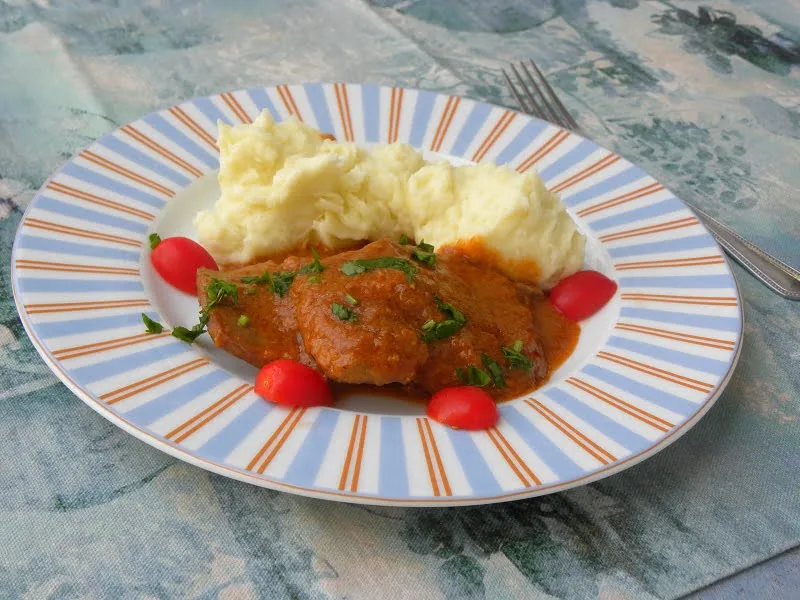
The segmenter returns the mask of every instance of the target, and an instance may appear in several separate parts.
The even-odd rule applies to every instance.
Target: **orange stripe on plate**
[[[358,487],[365,443],[367,427],[368,417],[367,415],[363,415],[361,430],[355,462],[353,476],[351,484],[350,491],[354,492],[358,491]]]
[[[472,160],[475,162],[480,162],[497,141],[503,134],[514,119],[518,113],[511,111],[506,111],[496,123],[490,132],[473,155]]]
[[[568,383],[619,410],[654,428],[667,433],[674,425],[674,424],[622,400],[582,380],[572,377],[566,380]]]
[[[252,470],[266,452],[273,442],[280,434],[284,428],[291,420],[299,409],[298,407],[293,407],[286,415],[279,425],[272,433],[265,443],[247,466],[245,470]]]
[[[401,118],[404,89],[402,88],[392,88],[392,112],[390,113],[389,134],[389,143],[393,143],[396,142],[399,136],[399,127]]]
[[[83,238],[114,242],[136,247],[141,247],[142,242],[129,238],[63,225],[31,217],[29,217],[24,220],[25,225],[31,227]]]
[[[625,203],[641,198],[664,189],[663,185],[654,182],[641,188],[634,190],[580,210],[576,214],[581,217],[584,217],[619,205]]]
[[[47,184],[48,188],[66,195],[101,206],[143,218],[151,221],[155,219],[155,216],[147,212],[132,208],[117,202],[111,201],[81,190],[53,181]]]
[[[494,427],[494,431],[497,436],[527,475],[535,485],[541,485],[541,481],[533,472],[519,455],[501,431],[496,427]]]
[[[639,362],[632,359],[603,351],[597,353],[598,357],[633,369],[683,386],[692,389],[703,392],[710,391],[715,387],[711,384]]]
[[[516,169],[519,172],[525,172],[548,154],[569,137],[569,133],[563,130],[559,130],[545,142],[546,143],[536,150],[517,166]]]
[[[648,301],[670,303],[689,304],[713,306],[737,306],[736,298],[726,297],[679,296],[636,293],[622,293],[620,299],[628,300]]]
[[[724,259],[719,255],[714,257],[701,257],[693,259],[688,259],[668,261],[651,261],[635,262],[617,263],[614,265],[615,269],[620,271],[629,270],[647,269],[670,268],[675,268],[697,266],[703,266],[720,264],[724,264]]]
[[[209,364],[208,359],[197,359],[164,372],[152,376],[99,396],[100,399],[105,401],[110,405],[118,402],[163,384],[187,373]]]
[[[347,87],[345,84],[340,84],[344,107],[345,111],[344,112],[346,118],[347,128],[347,141],[353,142],[354,136],[350,109],[349,102]]]
[[[619,161],[622,157],[615,155],[608,155],[565,180],[551,188],[551,192],[558,193],[569,187],[578,183]]]
[[[243,384],[238,387],[224,396],[202,411],[169,432],[165,437],[169,439],[175,436],[174,442],[179,443],[187,438],[223,413],[253,390],[253,387],[247,384]]]
[[[289,87],[285,85],[277,86],[278,92],[288,112],[298,120],[303,123],[302,116],[295,102]]]
[[[421,418],[416,418],[417,425],[426,462],[434,496],[440,496],[440,491],[433,465],[426,437]]]
[[[442,459],[441,459],[437,444],[429,420],[426,418],[422,418],[427,431],[441,478],[445,494],[450,497],[452,493],[446,473]]]
[[[306,408],[301,408],[297,413],[293,421],[286,427],[284,432],[280,439],[276,443],[257,471],[259,474],[263,474],[266,469],[283,446],[287,439],[291,435],[299,421],[300,421],[306,410]]]
[[[605,242],[632,237],[635,237],[652,233],[672,230],[690,226],[700,223],[695,217],[686,217],[681,219],[666,222],[654,225],[637,228],[604,235],[598,238],[600,241]]]
[[[609,463],[609,456],[612,462],[616,460],[611,454],[561,418],[537,401],[532,399],[528,399],[523,401],[554,426],[577,445],[598,461],[605,465]]]
[[[244,109],[231,92],[223,92],[220,96],[226,104],[240,121],[242,124],[250,124],[252,121]]]
[[[115,267],[108,267],[100,265],[89,265],[43,261],[19,259],[15,264],[18,269],[73,272],[96,273],[122,275],[131,275],[138,276],[140,272],[136,269]]]
[[[615,328],[623,330],[641,333],[685,342],[693,344],[727,350],[732,350],[735,346],[735,342],[727,340],[698,336],[694,335],[633,324],[625,323],[617,323]]]
[[[184,169],[196,177],[200,177],[203,173],[198,169],[180,157],[156,142],[154,140],[130,125],[126,125],[119,130],[146,147],[162,156],[176,165]]]
[[[438,127],[431,150],[435,152],[439,151],[448,131],[460,101],[460,97],[450,96],[448,99],[446,106]]]
[[[345,461],[342,470],[338,490],[344,490],[346,486],[346,483],[355,446],[358,433],[361,415],[356,415],[353,424],[349,444],[345,458]]]
[[[36,314],[66,312],[73,312],[93,310],[100,310],[117,308],[140,307],[145,307],[150,306],[149,300],[124,300],[120,301],[91,302],[81,303],[47,304],[37,304],[25,305],[25,309],[28,314]]]
[[[167,332],[163,332],[158,334],[145,333],[106,341],[102,342],[58,350],[53,352],[53,356],[62,361],[83,356],[89,355],[134,345],[155,339],[159,339],[171,335]]]
[[[160,184],[129,169],[116,164],[110,160],[94,153],[88,150],[84,150],[79,156],[96,165],[109,170],[130,180],[143,185],[161,193],[169,197],[173,197],[176,193],[165,186]]]
[[[202,127],[180,107],[175,106],[168,109],[168,111],[186,127],[215,150],[218,151],[215,139],[211,134]]]

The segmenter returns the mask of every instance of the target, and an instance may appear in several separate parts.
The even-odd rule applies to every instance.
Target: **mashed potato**
[[[397,239],[404,234],[440,247],[468,242],[473,249],[477,241],[500,257],[500,266],[511,275],[546,287],[579,269],[583,261],[584,241],[557,196],[547,190],[535,172],[522,173],[490,164],[455,167],[446,162],[428,164],[417,150],[403,143],[367,149],[323,139],[318,131],[294,119],[276,124],[266,111],[251,125],[219,126],[221,196],[212,210],[199,212],[194,221],[200,240],[220,263],[245,263],[307,244],[320,244],[336,249],[358,240]]]

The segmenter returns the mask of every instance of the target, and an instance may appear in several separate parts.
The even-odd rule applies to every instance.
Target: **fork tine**
[[[562,115],[562,119],[567,123],[567,128],[574,130],[578,130],[579,128],[578,124],[560,100],[547,80],[533,60],[529,60],[531,65],[541,80],[552,102],[558,109]]]
[[[537,116],[540,118],[547,120],[547,117],[542,109],[534,97],[525,81],[520,74],[515,65],[512,62],[510,66],[520,85],[524,91],[532,107],[528,112]]]
[[[566,121],[558,114],[542,91],[540,85],[533,76],[524,62],[521,62],[520,65],[528,79],[540,102],[545,108],[546,114],[543,118],[559,126],[566,127]]]
[[[511,90],[513,95],[520,106],[523,112],[528,113],[534,112],[529,108],[523,98],[518,91],[511,78],[505,69],[502,69],[502,72]]]

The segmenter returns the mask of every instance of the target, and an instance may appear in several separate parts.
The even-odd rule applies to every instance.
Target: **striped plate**
[[[200,98],[146,116],[107,135],[79,153],[49,179],[30,204],[17,233],[13,253],[13,289],[21,319],[37,350],[61,380],[92,408],[133,435],[170,454],[211,471],[270,488],[343,501],[417,506],[474,504],[523,498],[566,489],[622,470],[657,452],[689,429],[716,401],[736,365],[743,320],[736,283],[718,247],[691,211],[667,189],[626,160],[574,134],[514,111],[462,98],[380,85],[313,84],[248,89]],[[605,271],[619,282],[619,294],[601,313],[584,323],[579,348],[545,388],[502,405],[499,426],[478,434],[451,430],[425,419],[421,407],[357,397],[337,408],[287,409],[269,404],[252,393],[254,369],[213,348],[208,339],[190,347],[168,335],[144,335],[140,312],[170,324],[192,325],[198,312],[195,300],[168,289],[149,269],[147,234],[192,235],[192,215],[217,199],[217,122],[249,122],[265,108],[278,120],[293,116],[341,139],[365,144],[401,141],[457,163],[494,161],[522,171],[535,167],[550,188],[559,193],[588,239],[586,265]]]

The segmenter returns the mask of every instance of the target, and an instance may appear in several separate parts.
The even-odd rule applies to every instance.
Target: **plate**
[[[742,312],[736,283],[721,251],[691,211],[664,186],[621,157],[581,137],[515,111],[458,97],[411,89],[369,85],[312,83],[247,89],[196,99],[146,116],[95,141],[52,175],[29,205],[18,230],[12,256],[12,281],[16,304],[28,335],[48,366],[84,402],[124,430],[171,455],[208,470],[258,485],[319,498],[372,504],[426,506],[474,504],[512,500],[564,490],[618,472],[658,452],[688,430],[716,401],[733,371],[741,344]],[[620,283],[616,298],[583,325],[579,347],[544,388],[501,405],[498,427],[477,434],[449,429],[425,419],[422,405],[355,396],[335,408],[288,409],[264,402],[251,389],[255,369],[216,349],[207,337],[191,346],[168,335],[145,334],[139,313],[172,325],[196,322],[197,300],[170,289],[154,275],[148,261],[148,233],[192,235],[192,215],[217,199],[217,122],[250,122],[264,109],[280,120],[293,116],[339,139],[363,144],[407,142],[432,157],[460,163],[495,161],[523,171],[533,167],[563,200],[587,239],[586,265],[605,272]]]

